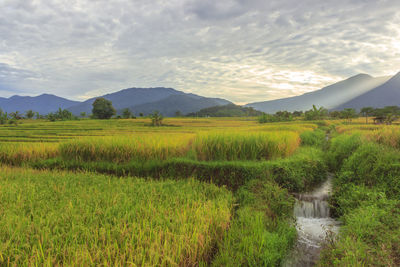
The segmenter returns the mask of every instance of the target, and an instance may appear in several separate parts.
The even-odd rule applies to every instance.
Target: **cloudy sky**
[[[243,103],[267,100],[296,95],[311,91],[359,73],[368,73],[374,76],[391,75],[400,72],[400,0],[392,0],[198,0],[0,0],[0,97],[7,97],[15,94],[28,95],[50,93],[76,100],[81,100],[130,87],[169,87],[210,97],[222,97],[237,103]]]

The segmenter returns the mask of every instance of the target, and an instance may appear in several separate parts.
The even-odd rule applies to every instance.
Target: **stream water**
[[[294,266],[303,267],[314,266],[318,260],[323,245],[328,234],[337,234],[339,229],[339,222],[330,217],[330,214],[328,201],[332,188],[332,175],[328,175],[327,180],[319,187],[312,192],[304,194],[300,194],[296,196],[296,202],[294,210],[294,214],[296,218],[296,226],[298,234],[298,239],[295,248],[284,265],[285,267]]]

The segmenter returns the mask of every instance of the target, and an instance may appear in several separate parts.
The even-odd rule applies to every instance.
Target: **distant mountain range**
[[[170,88],[156,87],[158,88],[134,88],[126,89],[110,94],[102,96],[106,99],[112,101],[114,107],[120,114],[123,108],[128,108],[135,114],[143,113],[144,116],[157,110],[165,116],[174,116],[177,111],[181,112],[183,114],[194,112],[207,107],[230,104],[231,102],[223,99],[202,97],[194,94],[189,94]],[[97,97],[67,108],[74,114],[78,115],[82,112],[91,113],[92,108],[92,104]]]
[[[174,116],[177,111],[183,114],[198,111],[205,108],[222,105],[232,104],[232,102],[222,99],[205,97],[193,94],[190,94],[170,88],[156,87],[158,88],[132,88],[121,90],[117,92],[100,96],[111,101],[118,114],[121,113],[123,108],[128,108],[137,115],[141,113],[146,115],[157,110],[165,116]],[[0,109],[6,112],[13,112],[17,110],[21,112],[32,110],[41,114],[46,114],[56,111],[58,108],[67,109],[75,115],[80,115],[81,111],[90,114],[92,110],[92,105],[97,97],[87,100],[83,102],[73,101],[53,95],[44,94],[36,97],[24,96],[13,96],[9,98],[0,98]]]
[[[319,107],[323,106],[328,109],[337,109],[340,107],[352,107],[358,109],[365,106],[380,107],[397,103],[396,105],[400,105],[400,98],[396,97],[400,92],[400,87],[393,82],[389,82],[394,78],[390,79],[390,77],[381,77],[375,78],[366,74],[359,74],[355,76],[315,91],[298,96],[268,101],[252,103],[245,105],[267,113],[274,113],[281,110],[294,111],[296,110],[303,111],[311,109],[313,104]],[[378,99],[383,99],[378,102],[369,93],[373,91],[383,95]],[[356,105],[351,102],[351,100],[359,99]],[[381,88],[389,88],[381,92]]]
[[[16,95],[9,98],[0,98],[0,108],[5,112],[12,112],[17,111],[24,112],[30,110],[32,110],[41,114],[46,114],[50,112],[55,111],[60,108],[65,109],[81,102],[70,100],[53,95],[49,94],[43,94],[35,97],[27,96],[20,96]]]
[[[360,74],[315,91],[298,96],[268,101],[249,103],[244,107],[252,107],[257,110],[269,113],[274,113],[281,110],[293,111],[310,109],[313,105],[322,106],[331,110],[339,110],[345,108],[352,108],[359,109],[369,106],[377,108],[393,105],[400,106],[400,72],[392,77],[381,77],[375,78],[366,74]],[[182,114],[194,113],[207,108],[232,104],[229,100],[217,98],[210,98],[182,92],[171,88],[159,87],[155,88],[132,88],[121,90],[117,92],[101,96],[111,101],[120,115],[123,108],[128,108],[136,115],[142,113],[146,115],[157,110],[165,116],[174,116],[178,111]],[[47,114],[55,111],[59,108],[70,110],[74,114],[79,116],[82,111],[90,115],[92,108],[92,104],[97,97],[82,102],[74,101],[48,94],[43,94],[35,97],[25,96],[13,96],[9,98],[0,98],[0,109],[7,112],[32,110],[41,114]]]
[[[205,108],[230,104],[233,104],[227,100],[216,98],[212,98],[200,97],[195,95],[189,94],[178,94],[176,95],[171,95],[165,98],[158,101],[147,103],[129,107],[130,110],[135,114],[144,113],[142,114],[147,115],[157,110],[165,116],[175,116],[178,110],[181,114],[188,114],[186,113],[196,112]]]

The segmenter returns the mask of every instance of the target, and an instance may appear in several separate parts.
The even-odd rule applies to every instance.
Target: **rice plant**
[[[70,159],[88,161],[101,161],[124,162],[135,160],[152,160],[154,159],[163,160],[174,157],[184,156],[189,150],[190,143],[194,136],[193,134],[148,134],[146,135],[118,136],[114,137],[102,137],[77,139],[64,143],[60,145],[60,153],[64,159]]]
[[[220,132],[213,132],[209,133],[199,133],[193,143],[193,147],[198,160],[267,160],[291,155],[298,147],[300,143],[300,139],[298,134],[294,132],[250,132],[246,133],[240,132],[236,133]]]
[[[140,266],[195,266],[202,262],[209,261],[216,243],[220,241],[231,220],[232,195],[228,190],[190,179],[178,181],[152,181],[131,177],[127,179],[83,173],[48,172],[14,168],[0,167],[0,266],[25,266],[125,266],[129,265]]]

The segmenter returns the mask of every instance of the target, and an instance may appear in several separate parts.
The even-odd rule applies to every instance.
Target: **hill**
[[[400,72],[385,83],[359,96],[354,98],[347,102],[334,108],[338,110],[346,108],[353,108],[359,110],[364,107],[368,107],[381,108],[387,106],[400,106]]]
[[[136,115],[140,113],[147,115],[157,110],[158,111],[165,116],[169,117],[171,116],[175,116],[178,111],[181,115],[189,113],[198,111],[205,108],[222,105],[231,104],[231,102],[222,99],[201,97],[201,96],[190,94],[185,94],[184,93],[180,94],[172,95],[158,101],[151,102],[129,107],[130,110]]]
[[[258,116],[262,115],[262,112],[252,109],[254,108],[248,107],[244,107],[232,104],[227,104],[229,105],[215,106],[211,107],[202,109],[198,112],[192,113],[187,114],[187,116],[211,117],[239,117],[254,116]]]
[[[386,82],[391,77],[381,77],[375,78],[366,74],[359,74],[355,76],[315,91],[298,96],[288,98],[247,104],[248,107],[253,107],[258,110],[268,113],[274,113],[281,110],[293,111],[298,110],[307,110],[311,109],[313,104],[327,108],[332,109],[350,100],[366,93]]]
[[[157,110],[165,116],[174,116],[177,110],[183,114],[200,110],[200,109],[217,105],[223,105],[232,103],[226,100],[215,98],[208,98],[193,94],[189,94],[170,88],[158,87],[156,88],[130,88],[102,96],[100,96],[112,101],[114,107],[120,114],[122,109],[128,108],[136,115],[140,113],[147,115]],[[73,114],[78,115],[82,112],[91,113],[92,108],[92,104],[97,97],[68,108]]]
[[[169,96],[174,95],[184,94],[185,93],[169,88],[158,87],[156,88],[130,88],[121,90],[117,92],[100,96],[108,100],[112,101],[114,108],[117,110],[138,105],[156,101],[163,99]],[[76,105],[69,108],[69,109],[73,114],[78,115],[82,112],[87,112],[85,113],[90,114],[92,110],[92,105],[96,98],[99,97],[94,97]]]
[[[33,97],[29,96],[20,96],[16,95],[9,98],[0,98],[0,107],[3,111],[8,112],[20,111],[22,113],[28,110],[32,110],[41,114],[45,114],[56,111],[59,108],[65,109],[77,104],[81,102],[69,100],[64,98],[49,94],[43,94],[38,96]]]

